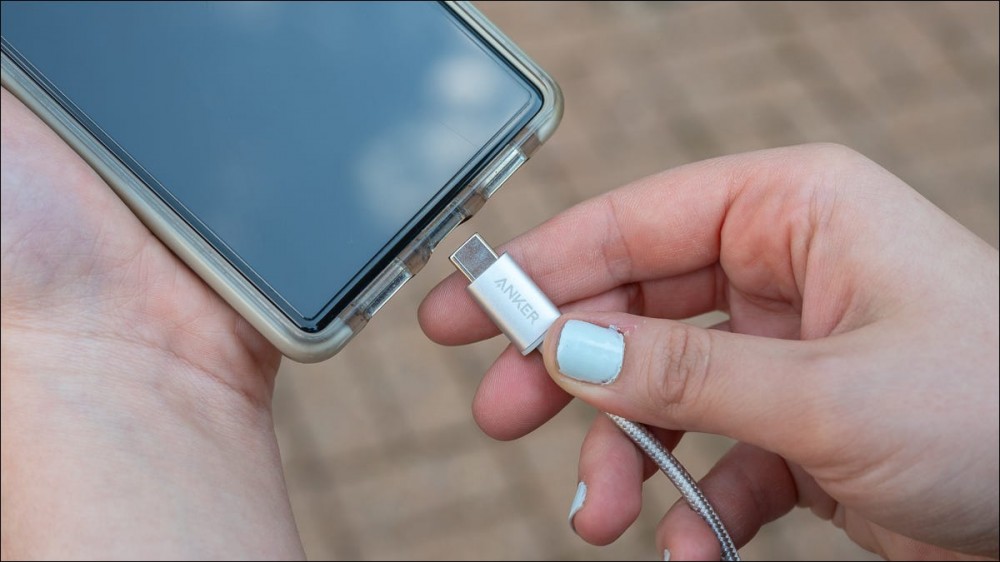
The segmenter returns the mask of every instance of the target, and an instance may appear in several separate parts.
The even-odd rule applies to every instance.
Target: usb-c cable
[[[451,256],[451,261],[469,280],[468,291],[496,325],[523,355],[528,355],[541,344],[548,329],[561,314],[547,297],[508,254],[498,256],[478,234],[474,235]],[[720,542],[722,560],[740,560],[736,547],[720,519],[691,476],[669,451],[642,425],[612,414],[607,414],[611,420],[651,458],[676,487],[692,509],[706,521]]]

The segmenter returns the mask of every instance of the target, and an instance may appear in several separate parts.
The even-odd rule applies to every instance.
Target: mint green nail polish
[[[624,336],[616,330],[599,326],[578,320],[569,320],[563,326],[557,346],[557,364],[560,372],[569,377],[580,381],[597,384],[607,384],[613,382],[618,376],[622,367],[624,355]]]

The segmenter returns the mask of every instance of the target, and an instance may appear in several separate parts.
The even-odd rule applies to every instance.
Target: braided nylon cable
[[[736,547],[714,509],[707,500],[692,477],[670,452],[642,425],[613,414],[607,414],[610,419],[638,446],[648,455],[675,486],[693,510],[704,519],[718,539],[721,547],[721,559],[725,561],[739,561],[740,557]]]

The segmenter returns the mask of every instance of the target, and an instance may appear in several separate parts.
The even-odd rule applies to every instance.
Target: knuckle
[[[820,142],[807,145],[814,164],[826,166],[833,164],[845,164],[854,163],[868,160],[864,156],[855,150],[843,144],[828,142]]]
[[[648,393],[658,406],[676,407],[695,402],[702,390],[709,372],[711,352],[711,336],[707,333],[685,325],[676,325],[669,328],[659,344],[653,347],[647,364],[646,381],[649,386]]]
[[[850,175],[864,172],[879,167],[862,154],[851,148],[844,145],[832,143],[818,143],[807,146],[803,165],[808,177],[819,178],[826,178],[832,181],[814,181],[810,184],[821,190],[827,190],[840,185],[845,174]]]
[[[632,270],[633,259],[628,240],[623,229],[622,212],[614,192],[605,197],[606,234],[600,247],[600,254],[609,278],[617,285],[624,285],[633,279]]]

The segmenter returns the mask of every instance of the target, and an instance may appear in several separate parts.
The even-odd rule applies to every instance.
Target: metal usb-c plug
[[[450,258],[453,263],[469,280],[468,291],[491,319],[523,355],[527,355],[541,344],[548,329],[560,315],[559,311],[546,296],[509,255],[505,254],[499,256],[478,234],[474,234]]]

